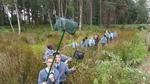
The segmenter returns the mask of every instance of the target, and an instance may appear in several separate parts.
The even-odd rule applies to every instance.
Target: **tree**
[[[135,25],[137,22],[141,23],[146,22],[146,19],[144,18],[148,18],[148,9],[146,8],[146,4],[147,0],[136,0],[137,2],[136,1],[137,5],[137,14],[138,12],[137,18],[134,23]]]
[[[10,13],[7,5],[4,5],[5,1],[4,3],[4,0],[2,0],[3,5],[5,12],[6,13],[10,24],[12,29],[13,33],[15,33],[14,27],[13,27],[11,19],[11,14]]]
[[[44,4],[45,9],[44,10],[46,11],[44,11],[47,15],[48,13],[48,18],[50,26],[53,32],[53,26],[51,16],[50,11],[49,7],[50,9],[49,5],[50,7],[50,2],[49,1],[45,1]],[[52,4],[53,2],[53,0],[52,0]],[[54,9],[56,8],[54,7],[53,7]],[[53,6],[54,6],[54,5],[53,4]]]
[[[100,2],[100,11],[99,9],[100,13],[100,26],[102,26],[102,0],[98,1]]]
[[[17,17],[18,27],[18,34],[22,33],[21,32],[20,22],[18,10],[17,4],[17,0],[14,0],[15,9]]]
[[[104,25],[105,27],[109,27],[111,22],[113,19],[112,14],[113,16],[113,12],[115,12],[116,7],[116,3],[110,0],[111,1],[104,1],[103,4],[103,14],[104,18],[103,16]]]
[[[93,14],[92,10],[93,12],[92,5],[92,0],[89,0],[90,10],[90,25],[92,25],[92,20],[93,18],[92,17],[92,12]]]
[[[78,0],[79,2],[79,8],[80,12],[79,19],[79,30],[81,30],[82,24],[82,18],[83,6],[83,0]]]

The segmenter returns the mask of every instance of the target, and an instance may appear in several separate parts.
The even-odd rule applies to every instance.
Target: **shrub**
[[[112,53],[107,51],[103,51],[103,53],[105,56],[109,56],[111,59],[112,60],[99,61],[95,68],[95,76],[96,74],[94,81],[93,79],[94,83],[95,84],[135,84],[140,83],[140,84],[144,83],[148,83],[149,78],[148,76],[141,73],[139,73],[139,71],[135,69],[131,68],[127,66],[123,63],[121,58],[119,57],[121,56],[116,56],[116,55]]]
[[[133,34],[133,32],[129,32],[131,33],[125,34],[129,36],[126,38],[124,37],[120,38],[120,40],[121,42],[118,43],[122,43],[118,45],[118,47],[117,45],[113,51],[115,53],[119,56],[121,56],[122,60],[128,65],[134,67],[141,63],[144,58],[146,57],[146,48],[145,44],[146,45],[143,38],[142,39],[142,35],[140,33],[136,34],[137,33]],[[121,40],[122,38],[122,41]]]
[[[25,43],[14,40],[15,41],[11,43],[13,44],[5,44],[5,47],[3,47],[3,51],[0,52],[1,53],[0,56],[0,70],[1,74],[0,72],[0,77],[1,81],[0,82],[4,84],[35,84],[37,82],[37,78],[39,70],[43,67],[41,58],[37,57],[34,53],[31,47],[26,44]],[[8,40],[10,40],[9,38]]]

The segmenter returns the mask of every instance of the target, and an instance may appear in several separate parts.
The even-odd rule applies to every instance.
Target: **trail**
[[[147,52],[147,56],[139,66],[137,67],[141,72],[150,76],[150,52]],[[147,45],[147,50],[149,46],[148,47],[149,42],[147,42],[147,38],[148,40],[147,35],[150,33],[146,33],[146,32],[142,30],[142,32],[141,32],[145,39],[145,41]],[[150,84],[150,78],[146,79],[148,80],[147,83]],[[148,35],[148,37],[149,37],[149,36]],[[149,50],[148,49],[148,51],[149,51]],[[144,84],[145,84],[145,83],[144,82]]]
[[[143,73],[148,74],[150,75],[150,53],[149,56],[146,57],[142,64],[140,64],[138,68],[143,72]]]
[[[138,67],[143,73],[150,75],[150,52],[148,52],[148,55],[144,60]],[[147,46],[148,49],[149,45],[148,47],[149,44],[149,37],[148,37],[150,34],[150,33],[146,33],[146,30],[143,30],[143,27],[141,32],[143,36],[145,39]]]

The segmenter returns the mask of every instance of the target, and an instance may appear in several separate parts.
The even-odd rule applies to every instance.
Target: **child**
[[[89,41],[88,37],[85,37],[86,49],[86,51],[89,47]]]
[[[100,41],[102,45],[102,49],[104,49],[104,48],[107,44],[107,39],[105,34],[101,39]]]
[[[54,65],[53,63],[52,68],[49,75],[48,81],[46,81],[47,76],[49,72],[50,68],[51,65],[54,57],[52,56],[48,56],[46,60],[46,63],[47,67],[43,69],[39,72],[38,80],[38,84],[59,84],[59,72],[55,67],[54,69]]]
[[[69,44],[65,46],[72,46],[73,49],[76,49],[79,45],[76,40],[73,40],[75,41],[70,44]]]
[[[82,43],[81,41],[80,46],[81,49],[85,49],[86,45],[85,39],[82,39]]]
[[[69,69],[65,63],[61,62],[61,54],[59,53],[53,53],[56,54],[56,65],[55,66],[59,72],[59,77],[60,77],[59,81],[60,79],[60,84],[61,84],[65,83],[66,79],[66,74],[72,73],[75,69],[75,67],[74,67],[70,69]]]
[[[52,44],[48,44],[47,47],[48,48],[46,52],[45,51],[44,60],[48,58],[47,57],[50,55],[53,55],[55,51],[52,46]],[[72,58],[67,56],[63,54],[62,55],[62,59],[60,60],[66,63],[70,62],[71,60],[72,62]],[[45,63],[44,61],[43,63]]]
[[[95,40],[95,44],[94,47],[95,45],[95,50],[97,50],[98,49],[99,37],[98,35],[95,35],[94,40]]]
[[[92,35],[90,40],[89,38],[89,47],[91,47],[95,45],[95,41],[93,36]]]

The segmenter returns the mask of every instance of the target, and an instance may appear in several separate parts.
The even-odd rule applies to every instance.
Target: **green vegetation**
[[[121,29],[116,25],[115,27],[108,29],[109,30],[114,31],[118,31],[117,32],[119,36],[115,40],[108,44],[108,45],[105,50],[101,50],[101,44],[99,44],[98,49],[97,51],[93,50],[93,49],[85,51],[85,56],[83,60],[79,60],[77,63],[77,69],[74,73],[67,76],[67,84],[138,84],[136,83],[142,84],[146,84],[150,83],[150,76],[135,68],[143,61],[143,60],[147,55],[146,43],[142,33],[137,29],[133,29],[136,25],[129,26],[129,28]],[[42,52],[43,53],[46,49],[46,45],[49,43],[53,43],[55,50],[57,46],[61,36],[62,32],[51,31],[51,29],[46,26],[41,26],[38,28],[29,28],[32,26],[28,26],[28,27],[23,29],[22,34],[12,34],[11,28],[5,27],[0,27],[0,63],[0,84],[37,84],[38,72],[46,65],[42,64],[43,60],[42,58],[43,56]],[[84,25],[83,29],[88,29],[88,31],[85,30],[81,31],[77,31],[75,35],[73,36],[72,36],[67,33],[66,33],[62,42],[60,52],[67,55],[72,57],[74,52],[74,50],[70,47],[62,47],[70,43],[76,38],[79,44],[85,36],[91,37],[89,36],[97,34],[101,37],[104,33],[105,29],[100,28],[97,26],[92,26]],[[149,27],[147,26],[147,30],[145,30],[147,34],[147,45],[149,45]],[[76,61],[74,57],[73,60],[70,64],[69,62],[69,67],[75,66],[74,65]]]

